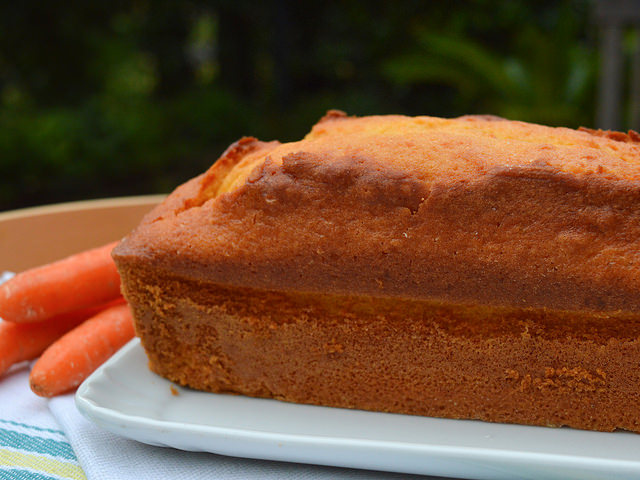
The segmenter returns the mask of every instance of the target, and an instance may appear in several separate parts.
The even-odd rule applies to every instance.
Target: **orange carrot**
[[[110,254],[116,243],[112,243],[102,247],[80,253],[55,262],[20,273],[0,286],[0,318],[9,321],[23,323],[42,321],[57,315],[104,303],[116,298],[120,295],[120,278]]]
[[[33,367],[30,376],[30,387],[39,396],[50,397],[70,391],[76,387],[121,347],[134,336],[134,330],[131,312],[127,304],[119,306],[115,306],[101,312],[67,333],[49,347],[45,351]]]
[[[108,307],[124,303],[124,299],[121,298],[103,306],[93,307],[59,315],[43,323],[20,324],[11,322],[0,321],[0,376],[4,374],[12,365],[23,361],[36,359],[47,347],[71,329]]]

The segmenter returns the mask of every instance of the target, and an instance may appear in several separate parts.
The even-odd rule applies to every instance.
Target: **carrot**
[[[127,304],[119,306],[115,306],[101,312],[67,333],[45,350],[33,367],[30,376],[30,387],[39,396],[50,397],[70,391],[76,387],[121,347],[134,336],[134,330],[131,312]]]
[[[0,286],[0,318],[8,321],[23,323],[43,321],[54,316],[107,302],[120,296],[120,278],[110,254],[116,243],[112,243],[101,247],[79,253],[53,263],[28,270],[18,274]]]
[[[102,306],[93,307],[59,315],[43,323],[36,323],[22,324],[4,321],[0,322],[0,376],[4,374],[12,365],[23,361],[36,359],[47,347],[71,329],[108,307],[125,302],[122,298]]]

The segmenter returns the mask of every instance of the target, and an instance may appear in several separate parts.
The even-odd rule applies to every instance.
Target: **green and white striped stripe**
[[[9,479],[62,480],[66,479],[85,480],[86,477],[79,464],[71,446],[62,431],[38,427],[13,421],[0,419],[0,480]]]

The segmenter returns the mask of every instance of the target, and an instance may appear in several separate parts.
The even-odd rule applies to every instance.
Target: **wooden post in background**
[[[601,54],[596,125],[600,128],[618,130],[623,128],[624,124],[628,123],[628,127],[636,130],[640,129],[640,39],[640,0],[595,0],[594,5],[595,20],[600,30],[600,56]],[[629,60],[631,64],[628,86],[628,95],[625,95],[626,82],[623,74],[625,67],[624,35],[627,30],[635,31],[636,39]],[[629,99],[629,109],[626,113],[623,106],[625,98]],[[624,123],[624,115],[627,114],[629,121]]]

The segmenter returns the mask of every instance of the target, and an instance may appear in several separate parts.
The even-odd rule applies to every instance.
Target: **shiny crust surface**
[[[209,171],[180,187],[117,247],[113,255],[120,269],[149,268],[193,281],[267,290],[430,300],[460,304],[574,311],[639,313],[640,309],[640,147],[638,134],[557,129],[487,117],[465,117],[450,120],[427,117],[384,116],[355,118],[331,111],[302,141],[286,144],[245,139],[231,147]]]

